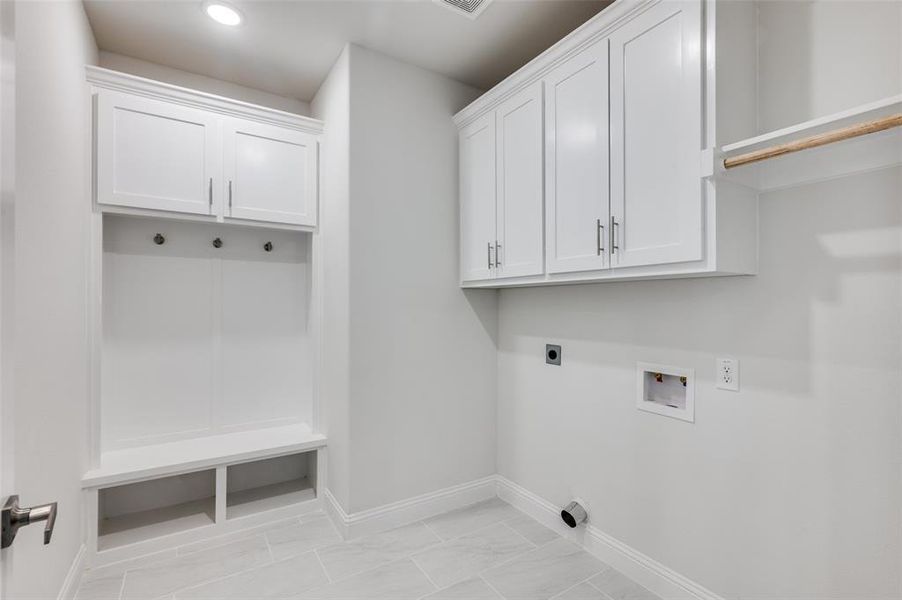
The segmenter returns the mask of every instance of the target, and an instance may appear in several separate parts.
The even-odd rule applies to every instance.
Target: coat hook
[[[218,237],[214,239],[212,243],[215,248],[221,248],[223,244],[222,240]]]
[[[165,238],[162,234],[158,233],[157,232],[153,238],[154,243],[157,245],[163,245],[165,242]]]
[[[264,244],[263,248],[266,252],[270,252],[273,250],[273,246],[272,242],[268,241]]]

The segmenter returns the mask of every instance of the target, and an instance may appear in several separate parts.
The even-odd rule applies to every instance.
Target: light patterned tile
[[[122,576],[126,571],[149,565],[155,564],[177,556],[177,549],[171,549],[150,554],[118,562],[87,569],[84,574],[84,581],[102,578]]]
[[[558,595],[554,596],[552,600],[610,600],[607,596],[587,582],[583,582],[565,591]]]
[[[421,523],[416,523],[391,530],[320,548],[317,552],[327,572],[333,581],[344,578],[411,555],[441,542],[439,538]]]
[[[75,600],[118,600],[122,589],[124,574],[120,574],[115,576],[99,577],[91,579],[83,578],[77,591],[75,596]]]
[[[504,522],[535,545],[540,546],[555,540],[560,537],[557,533],[548,528],[529,516],[522,513]]]
[[[236,541],[244,540],[261,535],[269,531],[289,527],[300,524],[300,519],[296,517],[295,518],[283,520],[275,523],[269,523],[265,525],[238,531],[217,537],[188,544],[179,547],[177,551],[178,555],[183,555],[212,548]]]
[[[323,515],[304,520],[300,522],[296,521],[280,527],[269,529],[264,534],[273,554],[275,560],[294,556],[341,541],[341,538],[328,517]]]
[[[561,538],[520,556],[505,564],[491,569],[482,574],[483,578],[506,598],[518,600],[546,600],[604,570],[606,566],[573,543]]]
[[[532,544],[503,523],[499,523],[452,540],[413,556],[414,561],[421,567],[435,584],[442,588],[472,576],[481,571],[535,548]]]
[[[317,588],[301,594],[299,598],[314,600],[413,600],[421,598],[436,589],[419,568],[409,559],[403,559],[354,576],[338,582]]]
[[[520,512],[499,498],[492,499],[435,516],[423,521],[443,539],[447,540],[481,529],[485,527],[517,516]]]
[[[220,600],[272,599],[293,598],[303,591],[327,584],[328,579],[313,551],[309,553],[266,565],[225,578],[175,593],[175,600]]]
[[[615,569],[609,567],[603,572],[590,580],[591,584],[603,592],[613,600],[660,600],[659,597],[630,579]]]
[[[485,581],[478,577],[475,577],[458,583],[429,595],[423,600],[502,600],[502,597],[489,586]]]
[[[128,570],[125,575],[125,582],[122,596],[123,600],[142,599],[151,599],[170,594],[180,589],[196,585],[271,562],[271,557],[265,540],[263,535],[176,557],[152,564]]]

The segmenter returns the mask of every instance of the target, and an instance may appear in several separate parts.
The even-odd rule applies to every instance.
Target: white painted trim
[[[617,0],[594,17],[515,72],[456,114],[453,119],[458,128],[463,128],[486,112],[495,108],[504,101],[541,78],[557,66],[603,38],[625,22],[651,6],[663,0]]]
[[[591,525],[570,530],[560,519],[560,508],[500,475],[496,475],[498,496],[553,530],[581,545],[592,554],[666,600],[725,600],[722,597],[637,550]]]
[[[152,80],[95,66],[85,66],[87,81],[98,88],[108,89],[165,101],[221,114],[297,130],[317,135],[322,133],[324,123],[315,119],[224,97]]]
[[[347,539],[350,537],[348,523],[350,518],[341,505],[328,488],[323,488],[321,495],[324,510],[343,539]]]
[[[85,544],[81,544],[71,564],[57,597],[57,600],[73,600],[80,584],[82,574],[86,566],[87,548]]]
[[[371,509],[348,514],[338,502],[328,489],[324,490],[323,497],[327,513],[332,518],[343,537],[352,538],[385,530],[495,497],[497,493],[496,479],[494,475]]]

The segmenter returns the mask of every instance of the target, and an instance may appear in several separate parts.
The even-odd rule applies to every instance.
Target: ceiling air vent
[[[459,14],[466,16],[472,19],[477,18],[493,0],[434,0],[439,4],[444,6]]]

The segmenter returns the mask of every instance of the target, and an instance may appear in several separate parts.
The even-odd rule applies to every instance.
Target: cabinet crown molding
[[[605,37],[624,23],[650,7],[665,0],[616,0],[585,23],[536,57],[454,115],[453,120],[458,128],[463,128],[487,112],[494,109],[504,101],[543,77],[557,66]]]
[[[95,87],[134,94],[226,115],[296,130],[319,136],[323,130],[323,122],[315,119],[220,96],[90,65],[85,66],[87,81]]]

